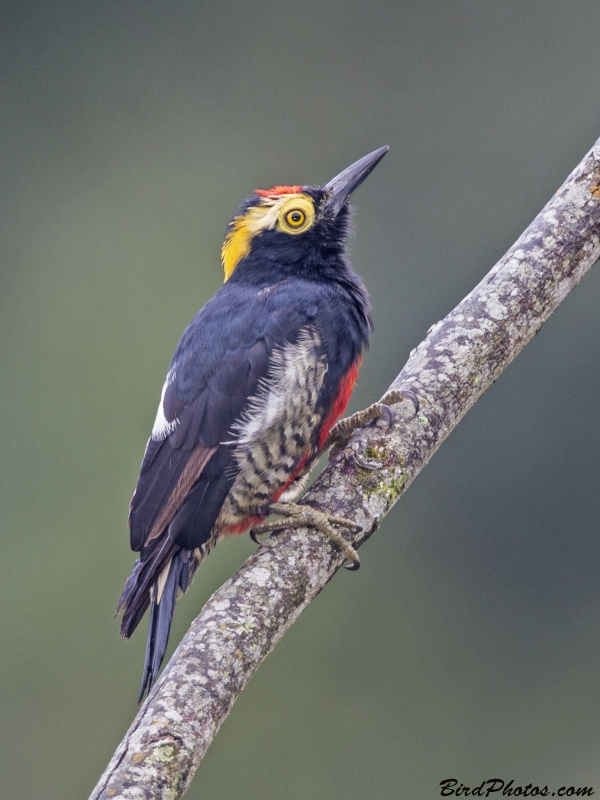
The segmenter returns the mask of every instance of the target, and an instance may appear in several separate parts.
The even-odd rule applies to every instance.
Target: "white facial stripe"
[[[276,226],[280,209],[294,195],[288,194],[272,197],[268,197],[263,199],[260,205],[249,208],[244,220],[246,226],[249,233],[253,236],[264,230],[268,230],[272,229]]]
[[[249,208],[244,216],[239,218],[239,223],[250,240],[256,235],[265,230],[270,230],[276,228],[281,210],[293,200],[292,208],[296,204],[306,215],[310,224],[301,226],[301,230],[305,230],[314,221],[314,203],[306,194],[296,194],[292,193],[263,198],[260,204]],[[288,229],[288,232],[294,233],[294,231]],[[234,230],[236,226],[234,222]]]
[[[164,412],[164,399],[166,391],[170,384],[175,380],[176,374],[174,370],[170,370],[168,374],[163,387],[155,421],[151,436],[152,440],[157,441],[164,440],[168,435],[174,431],[179,423],[178,419],[168,422]]]

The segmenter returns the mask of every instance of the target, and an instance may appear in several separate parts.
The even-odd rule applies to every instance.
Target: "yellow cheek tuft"
[[[276,197],[267,197],[259,205],[251,206],[245,214],[234,218],[226,235],[221,254],[225,282],[230,278],[238,264],[250,252],[252,239],[264,230],[272,229],[276,227],[289,233],[301,233],[314,222],[314,206],[311,198],[302,194],[292,195],[284,194]],[[282,217],[287,210],[299,205],[307,218],[305,223],[299,226],[299,230],[295,230],[290,226],[282,225]]]
[[[224,273],[224,281],[226,282],[230,277],[240,260],[246,256],[250,250],[250,237],[247,233],[243,224],[243,217],[238,217],[233,221],[231,229],[226,238],[222,247],[221,256]]]
[[[251,243],[254,236],[267,229],[275,227],[278,209],[280,204],[267,199],[257,206],[250,207],[244,216],[235,217],[226,236],[221,255],[225,278],[225,282],[230,278],[240,260],[250,253]]]

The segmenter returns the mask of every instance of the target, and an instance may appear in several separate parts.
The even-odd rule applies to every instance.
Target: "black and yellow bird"
[[[130,509],[129,523],[132,549],[140,554],[121,597],[118,610],[124,610],[120,633],[129,638],[150,605],[151,612],[140,700],[154,682],[164,656],[178,591],[185,592],[198,566],[221,537],[253,530],[262,532],[282,527],[282,522],[263,522],[273,512],[321,529],[341,546],[346,555],[358,566],[357,553],[332,525],[352,527],[353,523],[290,502],[302,492],[310,469],[329,441],[330,431],[348,404],[372,326],[370,301],[362,280],[351,269],[345,250],[349,224],[348,198],[389,150],[384,146],[351,165],[323,187],[278,186],[245,199],[227,226],[222,252],[225,284],[188,325],[171,361]]]

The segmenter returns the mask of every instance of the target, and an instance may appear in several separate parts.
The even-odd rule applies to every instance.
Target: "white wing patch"
[[[171,370],[167,375],[162,391],[157,413],[151,436],[151,439],[155,441],[162,441],[171,433],[175,430],[180,421],[177,418],[170,422],[166,418],[164,411],[164,399],[167,388],[172,384],[176,376],[175,370]]]

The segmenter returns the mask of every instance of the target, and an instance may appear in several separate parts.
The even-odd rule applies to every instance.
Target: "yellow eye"
[[[305,194],[299,194],[287,198],[278,210],[278,221],[277,226],[280,231],[294,235],[301,234],[310,228],[314,222],[315,218],[315,212],[313,200]]]
[[[305,213],[301,210],[296,208],[296,209],[291,210],[285,215],[285,219],[288,225],[293,228],[297,228],[301,227],[304,223],[306,218]]]

